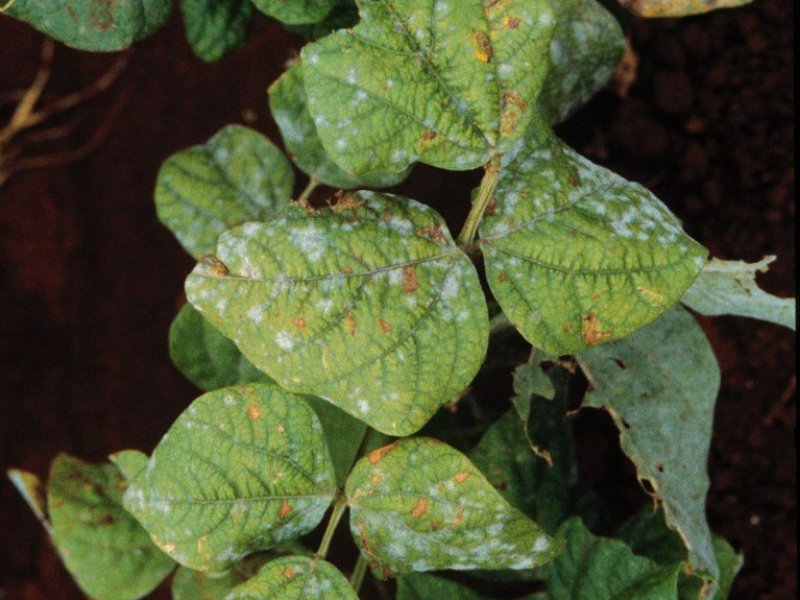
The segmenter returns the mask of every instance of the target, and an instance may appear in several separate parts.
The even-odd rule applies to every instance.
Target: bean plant
[[[245,41],[254,8],[282,21],[310,39],[267,93],[285,151],[256,130],[233,124],[165,161],[156,181],[157,216],[198,263],[184,283],[187,301],[170,327],[169,345],[174,364],[205,393],[189,405],[150,453],[124,449],[99,466],[63,454],[54,459],[44,493],[35,474],[10,472],[78,585],[93,599],[131,600],[145,596],[171,574],[174,599],[346,600],[371,590],[385,598],[444,600],[494,597],[563,600],[725,598],[743,558],[711,529],[706,521],[707,459],[720,371],[710,344],[691,313],[742,315],[795,328],[794,300],[776,298],[757,288],[755,277],[774,257],[755,264],[714,259],[652,192],[589,161],[559,139],[553,129],[607,83],[626,45],[619,21],[596,0],[356,0],[181,0],[189,42],[202,59],[215,60]],[[94,51],[117,51],[149,35],[163,23],[172,8],[169,0],[12,0],[4,10],[71,46]],[[576,409],[606,409],[619,429],[621,446],[653,501],[619,528],[611,527],[602,500],[580,483],[570,417]],[[483,178],[471,198],[455,197],[447,201],[471,207],[460,232],[451,231],[440,214],[419,200],[380,190],[402,183],[417,162],[452,171],[483,170]],[[470,388],[477,375],[498,365],[514,377],[511,401]],[[636,2],[658,15],[707,10],[711,2]],[[355,547],[333,532],[346,517]],[[296,168],[307,178],[305,189],[294,198]]]

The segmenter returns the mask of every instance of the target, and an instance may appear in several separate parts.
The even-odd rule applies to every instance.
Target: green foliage
[[[314,412],[301,400],[270,384],[254,384],[221,389],[200,397],[179,417],[153,452],[146,468],[131,481],[125,495],[125,506],[147,530],[156,544],[180,564],[199,570],[224,571],[248,554],[265,549],[308,532],[320,522],[335,493],[334,473],[321,426]]]
[[[189,301],[241,349],[247,358],[288,390],[322,396],[374,428],[391,435],[409,435],[423,426],[440,406],[454,398],[472,380],[484,357],[488,336],[488,313],[474,265],[453,241],[442,218],[429,208],[405,198],[362,192],[343,197],[334,208],[308,212],[298,208],[285,217],[265,223],[249,223],[228,231],[220,238],[215,258],[202,259],[185,283]]]
[[[112,465],[90,465],[65,454],[60,454],[52,464],[47,487],[47,504],[52,531],[51,538],[65,565],[83,591],[89,596],[103,600],[133,600],[147,594],[160,583],[173,568],[175,564],[153,544],[144,530],[121,506],[125,482],[117,468]]]
[[[463,454],[440,442],[429,438],[414,438],[400,441],[372,452],[357,463],[347,481],[346,496],[351,512],[350,527],[362,553],[368,558],[374,575],[383,578],[415,571],[491,569],[528,569],[547,562],[559,552],[559,544],[523,514],[508,504],[472,463]]]
[[[261,133],[235,124],[166,160],[158,176],[155,199],[158,216],[198,264],[186,280],[187,300],[168,332],[170,355],[177,368],[205,393],[186,409],[150,454],[125,449],[97,468],[63,455],[54,462],[44,503],[35,474],[9,472],[84,592],[101,600],[134,600],[150,592],[179,563],[172,585],[174,600],[355,599],[368,569],[378,580],[398,576],[397,600],[479,600],[469,577],[527,587],[525,600],[705,600],[725,598],[743,561],[706,523],[707,459],[720,372],[705,334],[679,302],[705,315],[731,314],[758,318],[794,328],[794,300],[774,298],[758,288],[754,276],[771,262],[706,261],[708,252],[686,234],[677,218],[646,189],[588,161],[558,139],[552,129],[607,83],[625,46],[619,23],[596,0],[323,0],[180,0],[189,41],[199,57],[212,62],[245,41],[254,7],[313,39],[269,90],[269,103],[289,158]],[[607,409],[620,431],[621,445],[662,509],[647,508],[611,536],[601,498],[579,485],[570,410],[582,406]],[[171,9],[167,0],[54,2],[14,1],[2,10],[77,48],[120,50],[155,30]],[[440,214],[414,199],[360,189],[394,186],[408,176],[415,161],[453,170],[485,169],[461,233],[454,237]],[[483,365],[514,367],[511,402],[472,383]],[[347,510],[357,562],[348,581],[333,563],[348,556],[335,533]],[[480,256],[499,311],[491,320],[478,269]],[[316,553],[299,540],[316,529],[332,506]],[[296,202],[293,162],[310,180]],[[512,325],[534,348],[498,332]],[[472,571],[455,581],[423,572]],[[350,192],[314,193],[320,184]],[[584,394],[576,360],[590,384]]]

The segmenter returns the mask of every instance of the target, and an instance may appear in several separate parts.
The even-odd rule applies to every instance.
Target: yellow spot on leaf
[[[260,419],[261,415],[261,410],[259,406],[252,404],[248,406],[248,415],[252,420],[256,420]]]
[[[357,330],[357,325],[356,320],[352,312],[346,311],[344,318],[344,323],[347,330],[351,336],[354,336]]]
[[[475,55],[478,60],[487,64],[492,59],[493,51],[490,38],[483,32],[479,31],[473,31],[472,36],[472,42],[475,49]]]
[[[368,454],[368,459],[370,463],[375,464],[379,462],[382,458],[394,449],[394,448],[398,443],[398,441],[378,449],[374,450]]]
[[[652,302],[656,304],[662,305],[664,302],[664,295],[660,294],[654,290],[640,286],[636,289],[641,295]]]
[[[466,481],[471,475],[471,473],[467,472],[460,472],[455,475],[455,479],[458,483],[462,483]]]

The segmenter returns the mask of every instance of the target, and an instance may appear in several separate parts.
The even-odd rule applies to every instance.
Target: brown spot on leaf
[[[454,518],[452,524],[454,528],[456,528],[460,526],[463,522],[464,518],[464,510],[462,507],[457,513]]]
[[[518,18],[507,15],[504,19],[503,24],[510,29],[514,29],[518,28],[521,22]]]
[[[417,502],[410,512],[411,517],[415,519],[419,519],[427,513],[428,501],[425,496],[421,496]]]
[[[348,311],[344,314],[344,323],[347,330],[351,336],[354,336],[357,330],[357,325],[356,320],[352,312]]]
[[[596,316],[591,314],[584,320],[582,336],[584,340],[590,345],[596,345],[610,338],[614,333],[610,331],[601,331],[598,327],[598,320]]]
[[[261,410],[259,406],[254,404],[248,405],[248,415],[252,420],[256,420],[260,419],[261,415]]]
[[[348,275],[352,273],[353,271],[351,270],[353,269],[348,266],[344,266],[342,269],[342,273],[346,275]]]
[[[378,319],[379,325],[383,332],[388,333],[392,331],[393,330],[393,326],[389,322],[384,320],[385,319]]]
[[[402,279],[403,291],[407,294],[415,292],[419,287],[419,283],[416,274],[417,265],[408,265],[403,268]]]
[[[482,62],[487,63],[491,61],[493,54],[493,50],[491,40],[484,32],[475,30],[472,34],[472,42],[475,49],[475,55],[478,60]]]
[[[499,274],[497,279],[499,283],[504,283],[509,279],[509,275],[507,271],[503,271]]]
[[[348,211],[355,210],[364,206],[364,202],[357,197],[357,195],[339,192],[336,197],[336,203],[331,206],[331,210],[338,214]]]
[[[279,518],[283,519],[287,517],[293,510],[292,505],[285,498],[281,503],[278,514]]]
[[[292,322],[295,327],[299,329],[305,329],[306,327],[306,323],[303,317],[296,317],[292,319]]]
[[[378,449],[374,450],[368,454],[368,459],[370,463],[374,464],[378,463],[381,459],[394,449],[394,448],[398,443],[398,441]]]
[[[440,225],[437,224],[419,229],[417,233],[419,236],[426,237],[438,244],[442,245],[446,243],[446,237]]]
[[[293,578],[295,574],[295,571],[290,567],[285,567],[282,572],[283,576],[289,579]]]
[[[459,472],[454,476],[455,480],[459,483],[463,483],[471,476],[471,472]]]
[[[562,329],[563,333],[567,334],[571,332],[571,326],[568,322],[564,322],[562,325]]]
[[[429,145],[438,135],[435,131],[429,130],[422,136],[421,141],[423,145]]]
[[[503,93],[500,104],[501,112],[501,136],[506,137],[511,136],[514,132],[527,107],[527,103],[520,95],[513,91],[507,91]]]
[[[229,275],[229,270],[223,262],[217,258],[209,255],[200,259],[198,267],[200,266],[204,275],[214,277],[224,277]]]

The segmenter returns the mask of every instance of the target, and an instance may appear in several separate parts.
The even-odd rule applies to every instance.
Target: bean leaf
[[[362,21],[350,30],[343,30],[304,47],[302,54],[308,103],[322,143],[343,170],[357,175],[400,172],[417,160],[442,168],[464,170],[485,164],[496,154],[508,150],[525,134],[547,72],[549,48],[556,20],[550,2],[543,0],[420,2],[409,0],[358,0]]]
[[[686,292],[681,300],[685,305],[701,314],[710,316],[727,315],[734,315],[754,318],[778,324],[796,331],[796,302],[794,298],[780,298],[767,293],[760,288],[756,282],[756,273],[766,272],[776,257],[768,256],[756,263],[749,263],[742,261],[725,261],[714,258],[708,263],[695,282]]]
[[[358,600],[358,596],[340,571],[333,565],[327,562],[299,556],[292,556],[274,560],[266,564],[254,577],[233,589],[225,600]]]
[[[684,232],[677,218],[644,187],[627,181],[580,156],[544,131],[532,131],[525,145],[504,158],[504,167],[494,195],[495,203],[480,232],[489,284],[505,314],[529,342],[555,356],[572,353],[587,347],[626,336],[660,316],[678,301],[705,264],[706,251]]]
[[[398,174],[378,174],[373,176],[355,177],[343,171],[329,157],[318,137],[315,125],[308,110],[303,78],[303,69],[299,62],[289,66],[287,70],[269,89],[269,103],[274,118],[279,127],[289,155],[302,171],[330,186],[346,189],[350,189],[363,186],[377,188],[393,186],[403,180],[408,173],[408,170]]]
[[[206,144],[192,147],[171,156],[161,167],[156,186],[155,199],[158,217],[192,256],[198,258],[213,252],[219,235],[233,226],[250,221],[264,221],[283,213],[289,206],[294,180],[291,164],[279,149],[260,133],[240,125],[229,125],[213,136]]]
[[[98,52],[110,52],[122,50],[155,32],[166,20],[172,9],[172,0],[119,0],[112,2],[99,2],[95,0],[15,0],[7,4],[4,13],[28,23],[43,33],[67,45],[77,49]]]
[[[422,573],[416,573],[398,577],[396,600],[485,600],[485,597],[470,589],[457,583],[441,578]]]
[[[252,12],[251,0],[182,0],[180,5],[186,28],[187,39],[196,55],[205,61],[212,62],[219,60],[229,51],[238,47],[244,43],[249,35]]]
[[[194,569],[220,571],[228,569],[245,556],[307,533],[320,522],[335,493],[333,469],[321,426],[314,412],[300,399],[269,384],[254,384],[221,389],[200,397],[179,417],[153,452],[147,467],[132,480],[125,496],[125,505],[148,531],[157,545],[181,564]]]
[[[321,22],[330,12],[338,0],[251,0],[257,9],[263,13],[289,25],[297,25]]]
[[[298,208],[293,214],[266,224],[251,223],[227,232],[220,238],[216,257],[201,261],[185,283],[188,300],[241,349],[246,358],[288,390],[320,396],[387,435],[409,435],[423,426],[440,406],[457,396],[476,374],[485,354],[488,338],[488,311],[476,271],[469,258],[455,245],[440,215],[413,200],[361,191],[342,198],[334,208],[308,213]]]
[[[373,451],[358,462],[347,481],[346,495],[351,512],[350,528],[362,553],[369,561],[374,575],[384,578],[416,571],[494,569],[529,569],[548,562],[559,552],[561,546],[524,514],[509,505],[473,464],[462,453],[432,438],[411,438]]]
[[[81,588],[87,595],[100,600],[133,600],[143,597],[155,588],[174,567],[174,563],[151,542],[146,532],[121,505],[125,482],[117,468],[112,465],[90,465],[65,454],[60,454],[52,464],[47,489],[47,503],[52,530],[52,539],[68,570]]]
[[[703,332],[688,312],[678,307],[647,327],[622,340],[586,351],[578,358],[592,386],[584,401],[584,406],[608,409],[620,432],[622,448],[636,466],[638,478],[649,481],[665,511],[668,525],[679,532],[690,550],[690,563],[695,570],[715,580],[719,578],[719,570],[705,513],[705,503],[709,485],[707,464],[715,404],[720,382],[720,371],[712,349]]]

